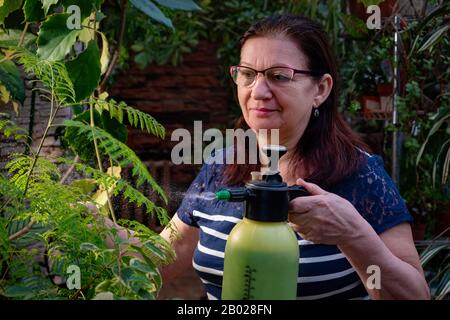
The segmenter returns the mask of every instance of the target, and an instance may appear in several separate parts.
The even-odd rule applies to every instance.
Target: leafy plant
[[[117,228],[107,228],[102,216],[94,216],[89,209],[90,203],[94,203],[100,212],[116,221],[111,197],[121,196],[138,206],[142,206],[148,214],[156,214],[162,225],[167,225],[169,220],[165,209],[154,204],[138,189],[147,184],[167,205],[167,199],[163,191],[137,156],[124,142],[126,138],[126,125],[138,128],[163,139],[165,133],[164,128],[152,117],[124,103],[109,98],[104,86],[116,63],[117,53],[110,60],[108,40],[100,30],[97,19],[101,19],[100,7],[103,1],[81,1],[79,5],[82,22],[80,29],[69,29],[66,23],[72,15],[64,12],[72,2],[67,0],[41,1],[26,0],[21,7],[21,1],[2,1],[0,7],[0,24],[13,10],[23,14],[25,21],[22,33],[6,29],[1,32],[0,45],[3,54],[0,58],[0,90],[3,102],[8,103],[12,98],[17,105],[23,100],[23,82],[17,65],[33,78],[42,95],[49,101],[51,114],[36,152],[13,154],[0,177],[0,295],[5,298],[40,299],[154,299],[161,286],[161,276],[157,268],[171,261],[175,255],[169,244],[157,234],[140,223],[121,219],[116,222],[127,228],[143,244],[138,246],[129,240],[121,240]],[[75,158],[46,159],[40,155],[43,143],[59,111],[64,108],[73,108],[75,117],[64,122],[66,144],[75,153]],[[24,143],[28,141],[27,135],[10,120],[0,120],[0,133]],[[148,0],[130,2],[152,18],[169,25],[170,20],[164,20],[154,4]],[[160,5],[181,9],[192,9],[197,6],[191,1],[158,1]],[[81,271],[80,286],[70,287],[70,271],[75,266]],[[120,169],[130,166],[136,181],[132,183],[120,177]],[[67,182],[67,177],[71,170],[77,170],[83,178]],[[28,34],[29,25],[36,22],[37,37]],[[122,17],[126,17],[127,1],[121,1]],[[104,243],[107,238],[112,240],[112,249]],[[115,52],[122,50],[120,38]],[[61,168],[70,166],[67,172],[62,172]],[[109,168],[105,171],[104,163],[109,163]],[[88,141],[83,147],[79,141]]]
[[[420,254],[420,261],[430,288],[432,299],[439,300],[448,300],[450,292],[450,240],[439,236],[430,241],[425,241],[425,248],[423,249],[419,248]],[[421,242],[417,242],[417,246],[420,247]]]

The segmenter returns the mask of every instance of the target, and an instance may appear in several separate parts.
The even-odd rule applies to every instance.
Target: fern
[[[162,225],[167,225],[169,222],[169,217],[165,209],[156,205],[143,194],[132,186],[126,180],[109,175],[91,167],[80,163],[74,163],[64,159],[58,159],[67,164],[74,164],[75,170],[91,176],[100,185],[107,189],[114,185],[114,189],[113,194],[117,196],[121,191],[124,197],[124,198],[140,207],[144,207],[147,213],[150,214],[156,213],[158,219]]]
[[[26,183],[27,177],[30,173],[31,166],[33,159],[31,156],[16,153],[11,155],[12,159],[5,167],[8,171],[11,176],[10,181],[18,188],[23,191]],[[32,189],[34,184],[39,182],[41,183],[59,179],[60,178],[60,174],[57,166],[49,161],[42,158],[38,158],[34,169],[31,175],[29,185],[30,189]]]
[[[71,81],[64,63],[61,62],[51,61],[40,59],[35,55],[23,49],[17,49],[16,53],[19,63],[23,65],[26,72],[34,74],[38,80],[38,81],[42,83],[44,87],[48,88],[56,98],[60,105],[64,106],[65,105],[74,104],[76,96],[72,81]]]
[[[167,198],[162,189],[153,178],[146,167],[132,150],[125,144],[112,137],[109,133],[99,128],[90,126],[78,121],[67,120],[62,124],[68,127],[78,128],[78,133],[85,136],[93,142],[94,138],[99,140],[99,147],[103,149],[110,158],[119,163],[121,167],[125,167],[131,164],[133,165],[132,174],[133,176],[137,177],[136,183],[137,187],[141,186],[146,181],[152,188],[164,201],[167,205]]]
[[[7,138],[12,137],[16,140],[26,140],[28,136],[27,137],[27,132],[26,130],[22,128],[17,126],[13,121],[9,120],[0,120],[0,132]]]
[[[127,115],[127,118],[130,125],[136,128],[139,128],[164,140],[165,134],[165,130],[163,126],[159,123],[150,115],[144,112],[138,110],[128,105],[124,102],[116,102],[115,100],[111,99],[107,101],[106,100],[98,99],[96,102],[96,108],[101,114],[103,109],[109,112],[111,118],[114,118],[121,123],[123,123],[124,113]]]

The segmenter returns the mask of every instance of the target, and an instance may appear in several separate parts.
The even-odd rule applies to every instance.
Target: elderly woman
[[[279,140],[289,150],[279,161],[280,174],[288,185],[298,184],[306,188],[311,195],[294,199],[290,204],[289,222],[296,233],[300,248],[299,274],[297,280],[297,299],[429,299],[430,295],[413,241],[410,227],[411,217],[397,189],[385,171],[380,157],[367,153],[365,147],[339,115],[337,106],[336,67],[326,36],[318,24],[302,17],[293,15],[271,16],[254,24],[241,38],[240,64],[229,69],[236,85],[243,116],[239,126],[252,129],[256,134],[261,129],[279,129]],[[241,220],[244,212],[243,204],[207,200],[190,196],[203,192],[215,192],[225,186],[240,186],[250,179],[250,172],[258,169],[258,165],[246,165],[209,163],[204,165],[172,220],[181,236],[174,240],[168,227],[160,234],[175,247],[178,260],[162,269],[163,280],[168,281],[181,273],[192,263],[204,284],[209,299],[221,299],[224,253],[227,237],[234,225]],[[380,271],[379,284],[370,280],[373,271]]]

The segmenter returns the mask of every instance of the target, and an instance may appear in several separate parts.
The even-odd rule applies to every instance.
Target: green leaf
[[[350,15],[342,15],[342,20],[345,27],[346,32],[348,32],[352,37],[356,38],[360,38],[368,35],[368,31],[367,27],[363,20],[355,16],[348,14]]]
[[[56,14],[51,16],[44,22],[42,24],[39,32],[37,41],[38,47],[37,53],[40,58],[53,61],[58,60],[62,60],[70,50],[75,42],[78,35],[81,31],[76,29],[72,30],[68,29],[66,24],[70,14],[65,13],[63,14]]]
[[[94,145],[91,140],[84,136],[80,136],[76,128],[69,127],[65,129],[64,138],[64,143],[69,144],[72,149],[79,155],[81,159],[86,161],[95,159],[95,150]],[[94,121],[96,126],[106,131],[121,142],[125,142],[127,139],[127,129],[125,125],[120,123],[116,120],[108,115],[108,112],[104,112],[100,115],[97,111],[94,111]],[[75,117],[74,120],[85,123],[89,123],[90,119],[90,112],[87,110]]]
[[[34,74],[41,84],[53,93],[60,104],[65,105],[69,103],[73,103],[75,99],[75,93],[72,82],[67,72],[66,66],[62,62],[58,62],[39,59],[36,55],[24,50],[18,50],[16,55],[18,58],[20,64],[22,64],[26,72]]]
[[[80,250],[93,251],[95,251],[99,249],[95,244],[89,243],[81,243],[80,246]]]
[[[15,48],[18,45],[22,31],[20,30],[8,29],[4,31],[0,29],[0,47],[8,48],[13,47]],[[25,36],[24,42],[23,42],[25,47],[29,46],[31,43],[35,41],[36,37],[36,36],[30,33],[26,33]]]
[[[429,132],[425,141],[421,147],[416,158],[416,166],[417,166],[421,158],[426,146],[428,143],[432,135],[434,135],[445,122],[449,120],[446,119],[450,119],[450,109],[446,108],[440,112],[435,120],[433,125]]]
[[[14,298],[18,298],[23,297],[29,295],[31,290],[30,289],[29,287],[22,285],[12,285],[14,286],[7,287],[4,293],[5,297]]]
[[[417,28],[413,32],[417,35],[415,38],[411,47],[410,53],[408,54],[408,58],[411,57],[414,52],[415,52],[416,48],[418,42],[421,37],[421,31],[426,27],[429,22],[433,21],[433,19],[437,17],[446,15],[446,14],[450,13],[450,4],[443,4],[442,6],[437,8],[429,14],[427,15],[423,21],[421,21]]]
[[[44,12],[42,8],[42,2],[38,0],[25,0],[24,6],[23,9],[26,23],[27,22],[36,22],[42,20],[45,16]]]
[[[114,296],[112,292],[101,292],[97,294],[92,300],[114,300]]]
[[[426,25],[430,22],[435,18],[440,16],[444,16],[450,13],[450,4],[443,4],[442,6],[438,7],[428,14],[420,23],[417,28],[416,33],[419,34],[422,29],[426,27]]]
[[[97,127],[93,127],[79,121],[65,120],[63,124],[64,126],[78,129],[78,133],[82,136],[85,136],[92,141],[94,137],[99,140],[99,147],[106,152],[111,159],[118,162],[121,167],[133,164],[132,175],[136,177],[136,186],[140,186],[146,181],[152,188],[162,199],[167,204],[168,200],[161,187],[159,186],[151,175],[147,168],[137,156],[134,151],[129,148],[126,144],[121,142],[116,139],[109,133]],[[157,210],[158,217],[166,219],[166,211],[162,208],[156,208]]]
[[[84,193],[84,194],[88,194],[94,191],[97,185],[94,179],[77,179],[70,183],[71,186],[82,190],[80,191]]]
[[[166,255],[164,253],[161,249],[155,246],[151,241],[148,241],[143,244],[143,247],[149,250],[159,258],[162,260],[164,260]]]
[[[7,89],[10,93],[14,100],[20,101],[22,104],[25,98],[25,90],[23,81],[21,77],[20,72],[16,65],[10,60],[6,60],[0,63],[0,81]],[[0,59],[4,59],[4,56],[0,54]]]
[[[420,261],[423,268],[437,253],[438,253],[442,250],[447,249],[448,247],[448,245],[443,244],[445,245],[440,245],[433,247],[432,246],[428,247],[425,251],[421,253],[420,257]]]
[[[73,83],[76,95],[76,101],[80,101],[92,94],[99,83],[101,71],[100,58],[100,54],[98,46],[95,41],[90,41],[86,50],[80,54],[73,60],[66,62],[66,66],[69,76]]]
[[[22,4],[22,0],[7,0],[6,2],[5,0],[2,6],[0,6],[0,24],[3,24],[5,19],[6,18],[7,18],[9,14],[16,10],[20,8]]]
[[[155,270],[156,269],[152,266],[148,264],[137,258],[132,258],[134,259],[131,259],[129,264],[131,268],[132,268],[145,273],[153,273]]]
[[[100,32],[102,40],[102,51],[100,60],[101,66],[101,74],[104,74],[107,70],[110,60],[109,48],[108,41],[106,37],[103,32]]]
[[[419,49],[418,52],[424,51],[435,44],[440,41],[440,40],[450,28],[450,24],[447,24],[437,30],[433,30],[429,35],[425,36],[423,43]]]
[[[63,0],[62,3],[66,10],[70,6],[76,4],[80,9],[81,16],[81,20],[89,16],[94,9],[99,10],[103,1],[104,0],[79,0],[74,3],[74,0]]]
[[[168,7],[172,9],[186,10],[190,11],[191,10],[201,10],[201,9],[194,1],[190,0],[156,0],[154,1],[163,6]]]
[[[57,0],[41,0],[42,4],[42,7],[44,10],[46,16],[51,5],[58,3],[57,2],[59,1]]]
[[[165,25],[170,28],[174,29],[173,25],[170,19],[163,14],[162,12],[155,4],[148,0],[131,0],[130,2],[139,10],[151,18]]]

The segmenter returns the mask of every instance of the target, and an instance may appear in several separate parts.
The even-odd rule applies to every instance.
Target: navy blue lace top
[[[220,184],[225,165],[208,162],[204,164],[196,178],[192,183],[177,212],[179,218],[186,224],[199,228],[199,241],[195,250],[192,262],[194,268],[205,286],[209,299],[220,299],[222,282],[224,253],[227,237],[233,227],[242,219],[244,211],[244,203],[236,203],[213,200],[208,200],[196,196],[204,192],[216,192],[225,186]],[[406,206],[395,185],[384,169],[382,158],[378,156],[365,153],[366,164],[351,176],[343,180],[327,191],[334,193],[348,200],[369,223],[378,234],[392,227],[404,222],[412,222],[412,217],[408,211]],[[297,293],[298,299],[368,299],[368,295],[358,275],[337,246],[318,244],[305,240],[297,233],[298,242],[300,247],[299,272],[297,280]]]

